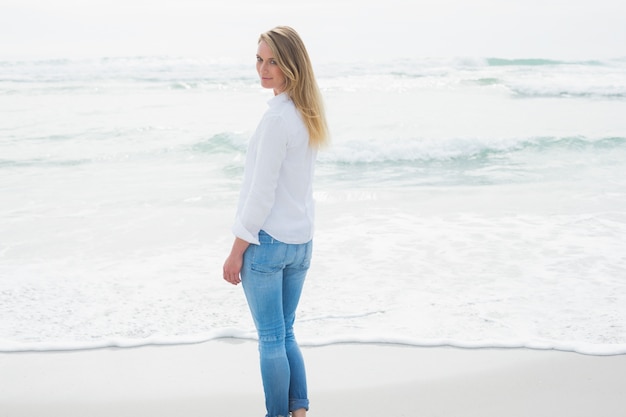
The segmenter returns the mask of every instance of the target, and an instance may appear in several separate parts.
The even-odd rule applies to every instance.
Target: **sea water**
[[[298,313],[296,332],[302,345],[379,342],[402,343],[419,346],[518,347],[565,350],[597,355],[626,353],[626,60],[572,61],[477,58],[439,59],[416,58],[379,62],[327,62],[316,67],[332,133],[332,145],[320,152],[316,175],[317,218],[314,257]],[[222,281],[222,265],[232,243],[231,231],[247,143],[272,93],[260,88],[252,62],[233,62],[169,56],[9,61],[0,62],[0,351],[52,350],[190,343],[225,337],[255,339],[255,330],[241,289]]]

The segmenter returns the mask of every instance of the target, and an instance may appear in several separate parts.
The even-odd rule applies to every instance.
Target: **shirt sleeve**
[[[248,174],[251,178],[249,191],[243,203],[233,226],[233,233],[240,238],[254,244],[259,244],[258,234],[273,208],[282,165],[286,156],[289,136],[284,121],[281,117],[275,116],[264,120],[259,133],[255,158]]]

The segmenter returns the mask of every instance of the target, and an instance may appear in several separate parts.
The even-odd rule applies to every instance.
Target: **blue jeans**
[[[301,352],[294,336],[293,329],[295,314],[312,255],[312,242],[301,244],[287,244],[274,239],[262,230],[259,234],[260,245],[250,245],[244,254],[243,266],[241,272],[242,285],[258,333],[261,370],[267,413],[266,417],[287,417],[289,412],[302,408],[309,409],[305,368]]]

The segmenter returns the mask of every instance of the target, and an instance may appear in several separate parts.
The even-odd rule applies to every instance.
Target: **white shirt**
[[[299,112],[286,93],[281,93],[268,101],[269,108],[264,115],[249,142],[244,171],[244,175],[236,217],[232,230],[235,236],[254,244],[259,244],[258,233],[263,230],[276,239],[284,243],[297,244],[305,243],[313,238],[314,216],[313,181],[316,150],[309,146],[309,134]]]

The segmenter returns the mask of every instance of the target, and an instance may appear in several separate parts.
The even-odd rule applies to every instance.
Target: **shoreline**
[[[550,341],[532,341],[525,343],[518,343],[494,342],[488,343],[472,341],[426,340],[417,341],[399,338],[385,338],[383,339],[354,337],[347,339],[338,339],[323,341],[299,340],[300,348],[307,349],[346,345],[365,346],[382,346],[403,347],[421,349],[449,348],[466,350],[517,350],[550,351],[579,354],[586,356],[617,356],[626,355],[626,344],[590,344],[562,343]],[[69,345],[64,343],[41,344],[33,346],[25,343],[6,344],[4,348],[0,347],[0,354],[55,353],[66,353],[86,351],[135,349],[155,347],[178,347],[198,345],[216,342],[235,343],[258,343],[256,338],[250,331],[248,336],[226,335],[187,338],[176,341],[168,340],[149,339],[139,342],[135,340],[123,341],[106,344],[101,343]]]
[[[492,348],[418,347],[393,344],[369,344],[351,343],[302,348],[307,367],[311,405],[310,416],[389,416],[510,417],[514,416],[553,417],[623,416],[626,400],[623,377],[626,373],[626,355],[596,356],[551,350]],[[9,417],[62,415],[66,417],[89,417],[242,416],[262,416],[264,411],[256,342],[236,339],[219,339],[191,345],[150,346],[73,351],[0,353],[0,410]]]

